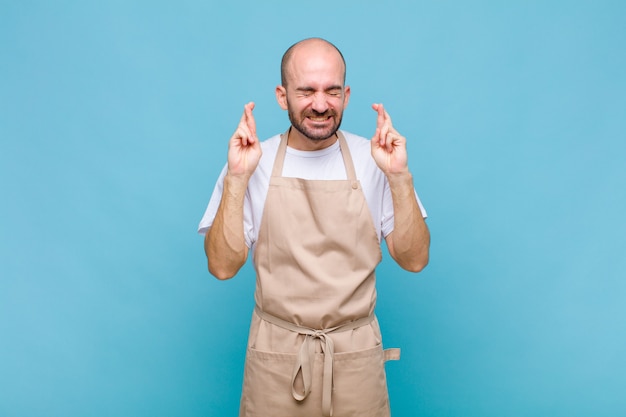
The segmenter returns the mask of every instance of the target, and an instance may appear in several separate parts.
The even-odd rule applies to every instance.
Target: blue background
[[[403,360],[386,365],[394,416],[626,416],[626,191],[626,3],[619,1],[429,1],[393,2],[355,1],[320,2],[112,1],[3,1],[0,9],[0,416],[233,416],[237,412],[254,280],[249,263],[234,280],[219,282],[207,273],[201,237],[194,233],[226,156],[227,142],[247,101],[255,100],[259,135],[266,138],[287,128],[287,118],[275,102],[273,89],[279,82],[279,59],[286,48],[302,38],[321,35],[344,51],[352,93],[343,128],[370,138],[376,125],[372,102],[384,102],[398,130],[407,137],[415,185],[429,213],[432,241],[431,264],[418,276],[402,271],[387,256],[379,270],[379,315],[386,344],[403,348]]]

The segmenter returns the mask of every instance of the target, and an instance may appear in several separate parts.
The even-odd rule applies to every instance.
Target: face
[[[337,52],[322,45],[322,47],[309,47],[303,46],[294,52],[289,65],[287,86],[277,86],[277,98],[282,108],[288,111],[290,122],[300,135],[309,140],[317,142],[333,137],[340,126],[344,109],[347,105],[350,92],[349,87],[344,87],[344,80],[345,68],[341,58]]]

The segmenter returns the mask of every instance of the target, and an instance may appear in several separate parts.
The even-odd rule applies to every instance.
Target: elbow
[[[429,261],[429,257],[430,239],[428,234],[428,239],[425,244],[421,245],[419,249],[412,253],[412,256],[407,256],[407,261],[403,267],[405,270],[415,273],[419,273],[428,265]]]
[[[403,266],[404,269],[410,272],[417,273],[421,272],[428,264],[429,258],[428,260],[428,256],[426,256],[420,259],[415,259],[408,263],[404,265]]]
[[[245,262],[247,257],[247,251],[236,252],[232,251],[217,250],[224,245],[220,245],[212,242],[209,236],[211,229],[205,234],[204,249],[207,260],[208,272],[219,280],[226,280],[234,277]]]
[[[399,265],[404,269],[410,272],[417,273],[421,272],[429,263],[429,254],[427,250],[421,254],[414,256],[407,257],[401,260],[399,259],[397,260]]]
[[[208,264],[208,269],[209,273],[219,280],[226,280],[231,278],[235,276],[237,272],[236,270],[234,271],[229,270],[226,268],[221,267],[214,265],[209,261]]]
[[[226,280],[234,277],[245,263],[246,259],[245,254],[240,257],[229,258],[229,259],[221,254],[210,254],[212,255],[207,254],[208,272],[219,280]]]
[[[418,273],[425,269],[428,264],[428,260],[425,261],[425,262],[418,264],[417,264],[415,268],[411,270],[411,272]]]

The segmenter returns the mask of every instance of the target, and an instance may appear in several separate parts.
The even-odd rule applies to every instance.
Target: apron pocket
[[[385,357],[381,344],[375,347],[363,350],[339,353],[335,353],[334,367],[333,412],[334,416],[382,417],[389,416],[389,404],[385,370]]]
[[[260,351],[250,347],[247,352],[241,403],[240,417],[295,417],[299,416],[310,417],[310,409],[306,409],[315,397],[312,392],[306,399],[300,402],[295,400],[292,395],[292,374],[296,361],[296,354]],[[321,407],[321,397],[319,401]]]

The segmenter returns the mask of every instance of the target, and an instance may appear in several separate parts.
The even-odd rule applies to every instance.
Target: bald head
[[[301,55],[306,57],[316,53],[330,55],[336,55],[341,61],[343,68],[343,81],[345,85],[346,66],[344,57],[338,48],[330,42],[320,38],[310,38],[298,42],[290,47],[283,55],[281,63],[281,84],[286,87],[291,75],[291,65],[293,60],[298,58]]]

